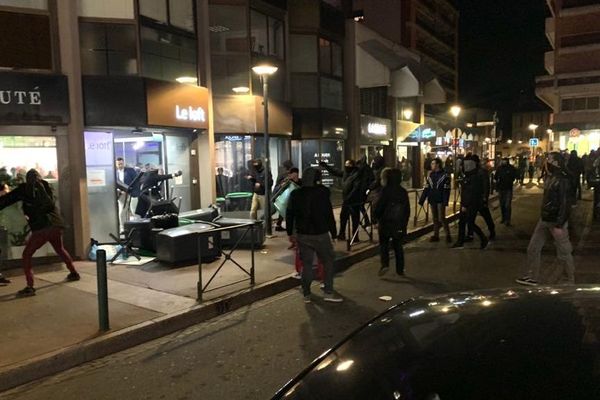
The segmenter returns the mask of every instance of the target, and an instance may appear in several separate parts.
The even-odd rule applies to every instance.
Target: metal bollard
[[[108,294],[107,281],[107,275],[106,250],[98,250],[96,263],[97,265],[97,286],[98,300],[99,322],[99,329],[102,331],[107,331],[110,329],[109,322]]]

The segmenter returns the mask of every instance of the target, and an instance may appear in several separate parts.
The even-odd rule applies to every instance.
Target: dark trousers
[[[381,259],[381,265],[383,269],[389,267],[390,249],[390,240],[395,254],[396,270],[397,274],[402,274],[404,271],[404,255],[402,245],[402,234],[399,233],[391,234],[384,232],[380,232],[379,242]]]
[[[310,295],[311,291],[310,287],[313,279],[313,264],[315,253],[323,265],[325,276],[324,275],[325,293],[333,293],[334,261],[334,250],[329,233],[323,233],[325,234],[311,235],[298,234],[297,239],[300,256],[303,264],[302,275],[302,286],[304,295]]]
[[[502,217],[502,221],[506,223],[510,223],[512,211],[512,203],[513,193],[512,189],[508,190],[499,190],[499,196],[500,206]]]
[[[352,236],[358,230],[360,217],[360,205],[350,205],[343,203],[340,218],[340,227],[339,236],[345,236],[346,232],[346,227],[350,218],[352,219]]]
[[[465,237],[465,232],[467,225],[471,231],[477,234],[481,241],[487,240],[483,232],[475,222],[477,214],[479,210],[473,207],[468,207],[465,212],[461,211],[459,221],[459,234],[458,243],[464,243]]]
[[[488,206],[487,205],[483,205],[482,207],[477,210],[477,211],[483,218],[486,223],[487,226],[490,233],[490,234],[495,233],[495,225],[494,221]],[[472,226],[468,226],[468,236],[473,236],[473,231]]]

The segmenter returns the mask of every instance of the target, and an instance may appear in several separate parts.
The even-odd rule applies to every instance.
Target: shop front
[[[160,174],[171,174],[181,171],[181,175],[166,181],[160,187],[162,197],[173,201],[182,212],[200,207],[200,168],[209,168],[209,160],[200,160],[198,156],[199,138],[208,134],[208,92],[206,88],[190,85],[159,81],[145,78],[84,77],[83,82],[86,129],[84,133],[90,226],[91,237],[98,240],[107,240],[110,233],[118,232],[126,219],[143,217],[144,211],[136,207],[136,198],[126,205],[120,204],[116,189],[117,172],[115,165],[118,160],[137,174],[150,169],[157,169]],[[120,207],[129,210],[127,218],[120,213]],[[201,184],[212,185],[212,181]]]
[[[69,109],[67,79],[64,75],[34,74],[3,72],[0,76],[0,182],[7,185],[10,190],[24,182],[26,171],[34,167],[51,186],[67,225],[71,225],[72,217],[68,212],[71,208],[68,186],[68,143],[66,126],[69,122]],[[20,259],[29,231],[27,221],[23,215],[19,202],[0,211],[0,246],[2,259]],[[34,257],[46,257],[55,255],[50,246],[44,246],[35,253]],[[66,238],[67,246],[71,245],[72,232]]]
[[[361,158],[365,157],[369,165],[377,155],[383,157],[384,153],[391,144],[393,139],[392,128],[392,123],[390,119],[381,118],[365,115],[361,115],[360,156]]]
[[[214,97],[215,143],[215,173],[217,184],[217,198],[223,198],[229,196],[248,196],[253,190],[251,182],[247,178],[250,172],[252,159],[265,159],[264,130],[264,122],[262,97],[249,95],[235,95]],[[270,168],[274,181],[281,171],[283,162],[291,159],[292,118],[290,109],[281,102],[269,100],[269,144]]]
[[[576,150],[580,156],[588,154],[592,151],[597,151],[600,147],[600,123],[597,127],[590,124],[585,124],[582,130],[576,127],[572,128],[567,131],[559,131],[552,134],[552,137],[558,138],[558,143],[554,142],[551,143],[553,151],[557,149],[571,151]]]

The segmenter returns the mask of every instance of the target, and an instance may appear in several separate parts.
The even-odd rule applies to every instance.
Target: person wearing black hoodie
[[[494,176],[499,197],[502,219],[501,223],[505,224],[507,226],[511,226],[512,203],[514,182],[518,177],[518,172],[516,168],[510,164],[508,157],[502,159],[501,163]]]
[[[445,212],[449,202],[451,187],[451,179],[449,174],[443,169],[442,160],[436,157],[431,163],[431,172],[427,178],[426,185],[418,202],[422,207],[427,199],[431,209],[433,218],[434,230],[434,234],[429,241],[434,242],[438,242],[440,229],[443,225],[446,235],[446,241],[450,244],[452,240],[448,223],[445,216]]]
[[[336,225],[331,202],[329,189],[321,184],[321,171],[316,168],[307,168],[303,173],[302,181],[303,186],[291,192],[286,211],[286,230],[292,245],[297,245],[303,265],[302,272],[302,286],[305,303],[311,303],[311,285],[313,278],[313,272],[312,267],[315,253],[323,265],[325,274],[324,283],[325,301],[338,303],[344,300],[334,292],[333,286],[334,266],[334,252],[332,241],[336,236]]]
[[[463,248],[465,241],[465,232],[467,225],[475,232],[480,239],[480,245],[481,249],[485,249],[489,242],[487,238],[481,229],[475,222],[476,217],[483,204],[484,190],[484,184],[482,176],[479,172],[475,160],[472,159],[472,156],[466,156],[462,164],[464,172],[464,177],[461,184],[461,209],[459,221],[459,234],[458,241],[451,247],[456,248]]]
[[[26,173],[26,183],[22,183],[12,191],[5,195],[0,197],[0,210],[17,202],[21,201],[23,210],[31,230],[31,235],[27,241],[22,257],[23,268],[26,276],[27,286],[18,292],[16,296],[23,297],[35,295],[34,280],[32,269],[32,258],[34,253],[47,242],[51,244],[56,253],[60,256],[70,272],[67,276],[67,281],[78,281],[80,277],[73,264],[72,258],[64,247],[62,233],[64,226],[63,222],[56,207],[51,187],[39,174],[34,168]]]
[[[379,242],[381,261],[381,265],[379,273],[380,276],[384,275],[389,269],[389,244],[391,240],[395,254],[396,273],[403,277],[405,268],[404,255],[402,245],[402,241],[407,232],[407,227],[410,214],[410,205],[407,191],[401,186],[402,180],[402,174],[400,170],[396,168],[385,168],[382,172],[381,176],[382,192],[375,211],[375,215],[379,223]]]

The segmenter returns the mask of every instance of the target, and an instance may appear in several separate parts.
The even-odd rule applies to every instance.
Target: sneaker
[[[381,267],[378,273],[379,276],[383,276],[388,272],[389,268],[390,267]]]
[[[538,282],[528,277],[523,277],[515,280],[518,284],[529,286],[537,286],[538,284]]]
[[[281,226],[276,226],[275,229],[275,231],[280,232],[286,231],[286,229]]]
[[[28,286],[23,289],[17,292],[16,296],[19,297],[28,297],[35,296],[36,292],[36,289],[30,286]]]
[[[0,275],[0,286],[5,286],[11,283],[11,281],[3,276]]]
[[[464,240],[465,243],[471,242],[475,241],[474,240],[473,236],[466,236]]]
[[[489,244],[489,240],[487,239],[483,239],[480,245],[480,249],[483,250],[485,250],[487,248]]]
[[[432,236],[429,240],[429,242],[439,242],[440,240],[439,236]]]
[[[340,303],[344,301],[343,298],[339,296],[334,293],[325,293],[324,301],[328,302],[339,303]]]
[[[304,295],[303,300],[305,304],[308,304],[312,302],[312,297],[309,293],[309,295]]]
[[[66,280],[70,282],[74,281],[78,281],[80,280],[80,276],[79,273],[75,272],[72,272],[67,275]]]
[[[325,291],[325,285],[324,283],[320,283],[319,288],[321,289],[319,290]]]
[[[451,248],[456,249],[464,249],[464,243],[457,242],[451,246]]]
[[[300,273],[296,272],[293,276],[292,274],[292,278],[297,279],[299,279],[299,281],[302,277]]]

